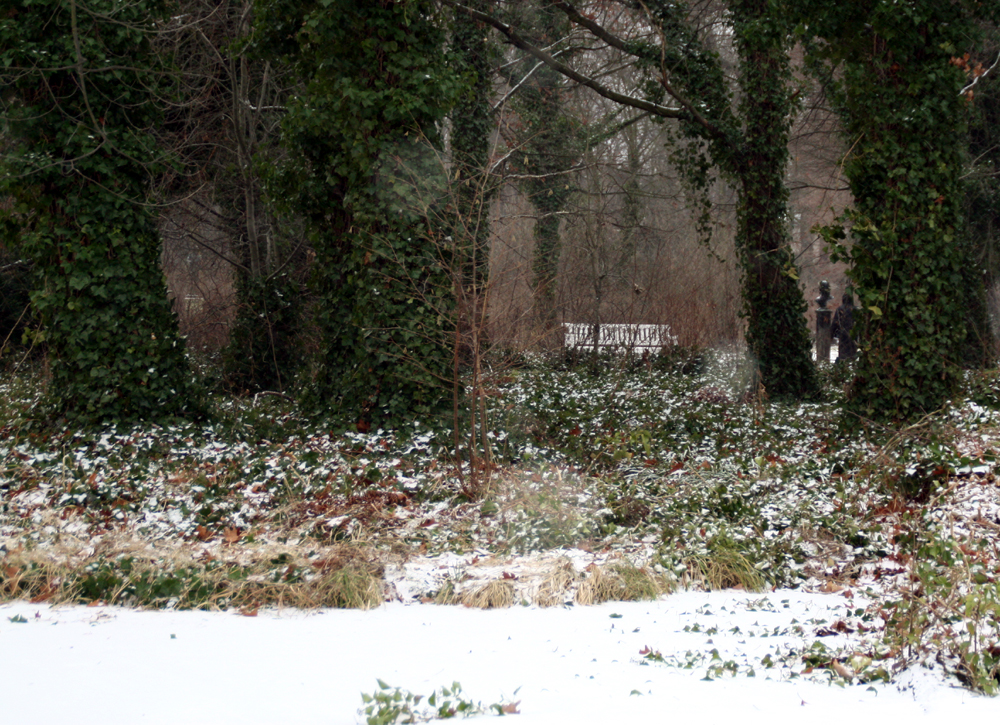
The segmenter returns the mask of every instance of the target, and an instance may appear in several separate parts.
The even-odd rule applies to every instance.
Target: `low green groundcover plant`
[[[760,589],[801,586],[826,591],[857,590],[875,604],[866,637],[881,637],[886,671],[918,661],[940,662],[972,688],[995,690],[999,633],[992,628],[1000,570],[994,471],[1000,430],[996,375],[977,373],[949,408],[903,428],[890,428],[843,414],[843,373],[823,373],[824,398],[806,403],[777,402],[747,394],[747,369],[738,353],[712,351],[643,361],[607,356],[574,362],[520,355],[516,367],[498,368],[482,379],[488,404],[476,470],[450,429],[421,422],[362,433],[302,415],[293,400],[275,396],[214,397],[208,420],[160,425],[43,429],[27,424],[39,399],[40,378],[25,371],[0,380],[0,587],[3,597],[59,601],[103,601],[151,607],[374,606],[384,599],[384,567],[396,557],[431,557],[479,552],[527,558],[575,550],[644,558],[638,565],[666,592],[678,587]],[[472,500],[462,481],[474,472],[483,478],[479,499]],[[444,584],[417,593],[432,602]],[[508,578],[509,603],[524,601]],[[583,586],[569,571],[564,586]],[[560,589],[552,601],[573,600]],[[441,601],[462,602],[463,591]]]
[[[379,678],[378,689],[371,694],[363,693],[362,698],[364,705],[358,712],[365,717],[367,725],[392,725],[396,723],[414,723],[459,717],[471,717],[484,714],[494,714],[499,716],[518,713],[517,702],[498,702],[486,706],[463,697],[461,685],[457,682],[434,690],[429,696],[425,697],[397,687],[391,687]]]

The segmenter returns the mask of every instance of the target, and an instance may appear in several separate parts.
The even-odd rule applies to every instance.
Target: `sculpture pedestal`
[[[820,309],[816,311],[816,358],[817,364],[826,364],[830,363],[831,330],[832,310]]]

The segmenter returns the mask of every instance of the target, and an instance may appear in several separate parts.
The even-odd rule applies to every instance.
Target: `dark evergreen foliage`
[[[982,280],[968,270],[969,257],[963,223],[966,109],[967,97],[960,92],[970,79],[961,52],[976,34],[976,20],[996,11],[995,4],[922,0],[906,3],[872,0],[836,6],[806,3],[798,8],[809,20],[814,63],[830,87],[850,148],[844,167],[856,204],[846,213],[843,226],[826,230],[827,238],[838,244],[849,234],[851,245],[840,245],[840,257],[850,262],[850,276],[858,298],[860,354],[850,402],[855,411],[864,417],[887,420],[911,419],[941,407],[955,392],[967,334],[969,299],[980,296]]]
[[[230,340],[223,353],[223,374],[226,385],[238,392],[257,392],[263,390],[284,390],[288,388],[304,359],[294,345],[302,323],[302,291],[299,284],[284,274],[271,279],[259,277],[245,277],[240,280],[239,298],[242,303],[230,331]]]
[[[33,318],[30,308],[31,274],[28,264],[19,259],[4,247],[0,247],[0,367],[11,361],[11,352],[20,349],[26,331]]]
[[[33,264],[35,278],[31,299],[42,326],[37,339],[47,343],[50,363],[50,410],[77,421],[99,423],[192,412],[192,390],[186,361],[160,268],[160,241],[151,209],[146,205],[151,176],[163,169],[150,132],[161,120],[154,98],[163,90],[163,76],[151,48],[150,33],[166,8],[158,2],[39,0],[31,3],[5,2],[0,5],[0,78],[4,88],[1,105],[9,147],[0,183],[0,193],[14,199],[4,226]]]
[[[438,124],[462,89],[457,75],[446,63],[444,27],[432,17],[433,4],[422,0],[325,0],[307,3],[273,0],[258,8],[259,51],[291,62],[303,86],[283,122],[284,142],[293,156],[272,184],[271,194],[305,217],[315,252],[315,286],[319,296],[317,320],[323,335],[322,359],[312,393],[313,407],[365,426],[398,423],[416,416],[432,416],[444,408],[449,376],[453,303],[446,221],[441,210],[448,186],[439,154]]]

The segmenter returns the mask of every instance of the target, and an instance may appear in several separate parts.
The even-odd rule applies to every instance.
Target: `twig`
[[[260,391],[254,395],[254,405],[256,405],[258,397],[265,396],[278,397],[291,402],[294,402],[294,398],[283,393],[275,391]]]
[[[982,78],[992,71],[1000,62],[1000,53],[998,57],[990,67],[982,73],[974,77],[971,83],[962,88],[958,95],[963,95],[973,88],[978,82]]]

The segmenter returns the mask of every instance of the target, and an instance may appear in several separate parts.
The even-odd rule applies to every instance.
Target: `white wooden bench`
[[[677,344],[677,337],[672,334],[668,325],[639,324],[600,324],[597,349],[617,349],[625,351],[655,351]],[[595,327],[592,323],[563,323],[564,333],[564,346],[569,349],[595,349],[594,339]]]

